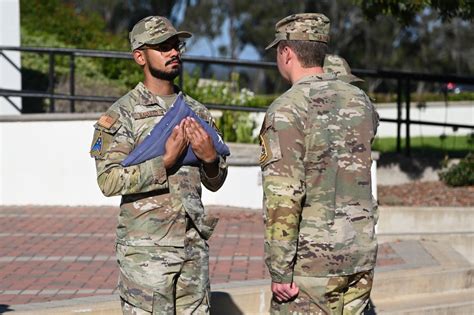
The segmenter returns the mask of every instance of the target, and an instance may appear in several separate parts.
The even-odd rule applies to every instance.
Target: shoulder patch
[[[114,112],[109,112],[111,113],[107,113],[101,116],[97,123],[98,123],[98,125],[106,129],[110,129],[115,123],[118,120],[119,116],[118,114]]]
[[[261,151],[259,159],[259,162],[262,168],[271,163],[280,160],[282,156],[281,150],[279,142],[278,134],[274,128],[275,113],[271,113],[266,115],[260,133],[260,141]]]
[[[263,136],[261,135],[260,134],[260,139],[261,153],[259,158],[259,162],[262,166],[268,158],[268,146],[267,142]]]
[[[102,153],[103,142],[103,138],[102,131],[99,131],[95,133],[93,140],[93,143],[90,152],[91,157],[96,158],[97,158],[101,157]]]

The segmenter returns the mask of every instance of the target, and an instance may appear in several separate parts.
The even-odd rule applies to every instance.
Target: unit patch
[[[94,138],[90,153],[91,157],[97,158],[101,156],[103,145],[103,140],[102,131],[98,131],[100,132],[96,132],[96,134]]]
[[[269,134],[270,132],[260,135],[260,140],[261,152],[259,160],[260,165],[263,167],[269,163],[279,159],[281,158],[281,153],[279,153],[279,147],[276,153],[273,151],[277,148],[272,149],[271,141],[275,140],[270,139]]]

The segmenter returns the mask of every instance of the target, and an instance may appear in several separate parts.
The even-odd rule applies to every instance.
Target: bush
[[[197,72],[190,74],[185,72],[184,77],[184,85],[183,90],[192,97],[204,104],[236,105],[241,106],[258,106],[258,104],[266,101],[266,99],[261,98],[257,101],[254,93],[246,88],[240,88],[238,82],[238,74],[234,73],[232,76],[232,81],[220,81],[213,79],[207,79],[201,80]],[[226,142],[250,143],[256,143],[258,139],[253,136],[253,131],[256,127],[255,122],[250,118],[250,114],[246,112],[223,110],[221,115],[216,120],[216,125],[221,131]]]
[[[474,185],[474,154],[470,153],[457,164],[452,166],[448,169],[439,173],[440,179],[446,184],[450,186],[469,186]]]

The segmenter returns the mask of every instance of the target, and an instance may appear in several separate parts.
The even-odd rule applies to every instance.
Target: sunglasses
[[[161,43],[157,45],[148,45],[142,48],[142,50],[149,49],[155,50],[164,53],[170,52],[173,49],[182,54],[185,50],[186,42],[180,41],[176,41],[174,42],[167,42]]]

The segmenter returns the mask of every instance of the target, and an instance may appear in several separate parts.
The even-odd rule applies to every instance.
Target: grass
[[[474,151],[474,134],[469,135],[438,137],[412,137],[410,143],[412,153],[422,155],[431,154],[447,156],[451,158],[461,158],[467,155],[467,153]],[[389,153],[396,152],[396,137],[390,138],[376,138],[372,146],[373,150],[382,153]],[[402,152],[405,152],[405,139],[401,138],[401,144]]]
[[[440,92],[436,93],[432,92],[425,92],[420,94],[416,93],[411,93],[410,98],[412,103],[422,102],[436,102],[434,101],[443,102],[446,100],[444,94]],[[397,93],[370,93],[371,98],[375,99],[375,103],[392,103],[397,101]],[[474,100],[474,92],[462,92],[457,94],[450,92],[447,95],[447,102],[462,101],[470,101]]]

